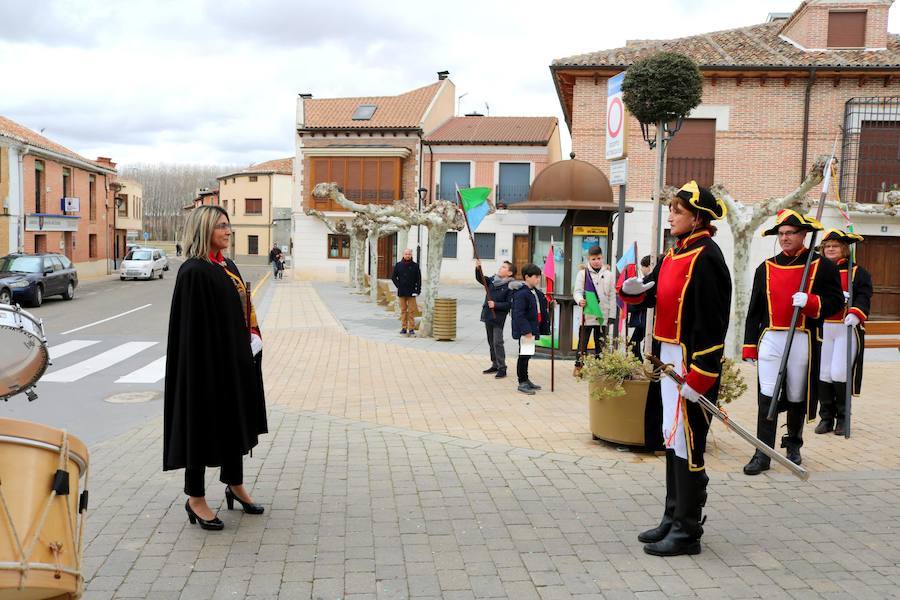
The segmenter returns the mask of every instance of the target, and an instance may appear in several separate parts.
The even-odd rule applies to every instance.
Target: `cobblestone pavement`
[[[264,327],[271,432],[245,462],[246,484],[268,511],[260,517],[225,510],[217,472],[210,470],[208,498],[227,525],[223,532],[205,532],[186,522],[181,472],[160,472],[162,424],[159,418],[92,450],[92,500],[84,563],[89,598],[668,598],[892,598],[900,584],[900,459],[893,443],[898,419],[889,363],[869,369],[851,440],[808,434],[803,459],[814,475],[804,484],[778,469],[752,479],[738,472],[749,454],[743,442],[720,429],[710,465],[711,480],[703,554],[692,557],[660,558],[645,556],[635,534],[659,521],[664,479],[661,459],[592,442],[586,430],[586,389],[560,367],[557,391],[527,398],[514,392],[514,383],[482,377],[483,357],[428,351],[350,335],[335,319],[311,285],[287,280],[271,287]],[[743,398],[730,412],[746,424],[752,412]],[[549,363],[534,364],[535,380],[547,384]]]

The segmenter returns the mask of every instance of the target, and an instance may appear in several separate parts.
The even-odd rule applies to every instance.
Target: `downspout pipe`
[[[816,68],[812,66],[809,70],[810,74],[806,85],[804,97],[803,123],[802,144],[802,150],[800,180],[801,184],[805,180],[807,165],[808,142],[811,98],[811,92],[816,80]]]
[[[418,176],[418,184],[416,192],[417,204],[417,210],[421,211],[423,209],[421,196],[418,192],[418,189],[424,187],[423,182],[424,139],[423,136],[424,131],[420,128],[418,131],[419,145]],[[416,257],[416,262],[421,266],[421,224],[417,224]]]

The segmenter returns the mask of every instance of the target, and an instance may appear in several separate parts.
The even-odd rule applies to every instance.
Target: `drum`
[[[82,543],[87,505],[88,450],[81,441],[62,430],[31,422],[0,418],[0,600],[76,599],[82,595],[83,579],[81,572]]]
[[[26,393],[30,401],[37,396],[30,389],[43,374],[49,363],[49,356],[41,322],[18,306],[0,305],[0,400],[21,393]]]

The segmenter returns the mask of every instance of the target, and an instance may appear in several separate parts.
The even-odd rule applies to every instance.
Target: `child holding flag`
[[[609,270],[604,268],[602,248],[593,245],[588,252],[588,264],[577,273],[573,298],[583,311],[582,325],[579,329],[578,354],[576,361],[576,368],[581,366],[581,360],[587,349],[588,343],[593,333],[595,355],[599,354],[605,343],[607,332],[607,322],[615,317],[615,301],[613,275]]]
[[[517,363],[518,391],[525,394],[534,395],[541,387],[530,381],[528,370],[528,363],[534,352],[534,343],[542,335],[550,335],[550,323],[547,300],[544,294],[537,287],[541,278],[541,270],[537,265],[529,263],[523,267],[522,272],[524,284],[513,296],[511,313],[512,319],[512,337],[520,341],[520,349]],[[523,346],[527,346],[531,350],[523,352]]]

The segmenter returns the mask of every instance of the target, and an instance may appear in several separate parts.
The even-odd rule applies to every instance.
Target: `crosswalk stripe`
[[[115,383],[156,383],[165,377],[166,355],[135,371],[117,379]]]
[[[48,347],[49,357],[51,361],[95,344],[99,343],[99,340],[72,340],[61,344]]]
[[[54,372],[49,373],[42,378],[40,382],[61,382],[66,383],[76,381],[123,361],[157,344],[159,342],[128,342],[110,350],[106,351],[91,358]]]

